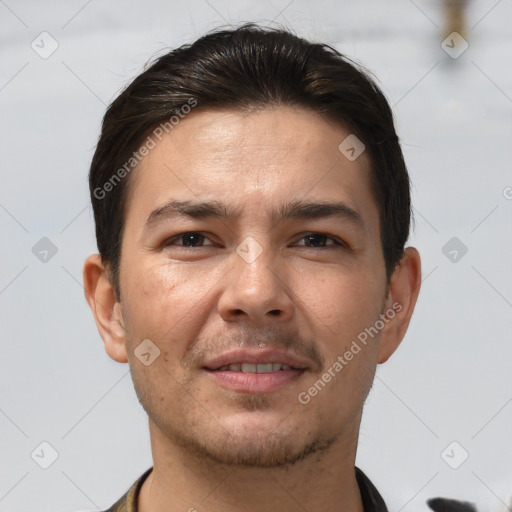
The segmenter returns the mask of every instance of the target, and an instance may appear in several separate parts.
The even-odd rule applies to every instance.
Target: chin
[[[337,435],[331,438],[326,438],[319,436],[309,439],[301,439],[297,433],[292,433],[277,429],[266,429],[256,422],[251,425],[229,431],[223,428],[216,437],[211,432],[203,436],[197,432],[193,433],[175,432],[172,440],[186,450],[186,454],[194,455],[200,461],[232,466],[241,466],[257,468],[273,468],[289,466],[304,460],[313,455],[328,449],[335,442]]]

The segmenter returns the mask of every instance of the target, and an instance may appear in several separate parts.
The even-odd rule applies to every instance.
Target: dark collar
[[[357,467],[355,467],[356,478],[360,491],[363,504],[364,512],[388,512],[385,502],[375,487],[365,474]],[[138,512],[137,502],[140,490],[146,478],[152,472],[153,466],[144,472],[133,484],[125,495],[118,500],[113,506],[104,512]]]
[[[387,507],[381,495],[373,484],[363,472],[357,467],[355,467],[356,477],[360,491],[363,504],[364,512],[388,512]]]

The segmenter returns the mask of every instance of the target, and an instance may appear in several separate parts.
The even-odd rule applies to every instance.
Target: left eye
[[[330,236],[319,233],[312,233],[306,235],[299,240],[305,240],[305,246],[307,247],[322,248],[329,245],[336,245],[345,247],[347,245]],[[334,243],[327,244],[329,240]],[[321,247],[316,247],[318,243]]]

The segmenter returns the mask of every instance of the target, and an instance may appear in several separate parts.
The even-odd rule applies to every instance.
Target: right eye
[[[196,245],[207,240],[209,240],[206,236],[198,232],[185,232],[173,236],[167,239],[163,244],[164,247],[175,245],[183,247],[190,248],[200,247],[203,245]],[[212,243],[205,245],[214,245]],[[180,241],[183,243],[175,243]]]

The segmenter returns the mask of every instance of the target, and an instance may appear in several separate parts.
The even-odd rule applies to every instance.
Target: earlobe
[[[405,249],[404,254],[399,264],[396,268],[391,278],[389,293],[386,302],[385,313],[390,312],[394,312],[392,318],[383,330],[380,337],[379,347],[378,364],[386,362],[399,346],[405,335],[419,294],[421,283],[421,261],[419,253],[414,247],[409,247]]]
[[[112,285],[108,271],[103,263],[99,254],[93,254],[87,258],[84,265],[83,274],[85,294],[86,299],[91,309],[99,332],[104,342],[106,352],[113,359],[118,362],[124,363],[128,362],[125,341],[125,331],[120,304],[117,300]]]

